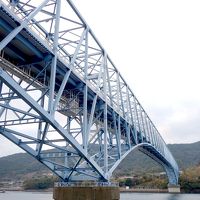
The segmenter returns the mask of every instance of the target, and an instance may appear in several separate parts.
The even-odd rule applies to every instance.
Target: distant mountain
[[[11,179],[24,179],[29,178],[35,176],[41,176],[42,174],[49,173],[48,169],[36,160],[29,155],[25,153],[16,154],[0,158],[0,180]],[[114,175],[119,176],[129,174],[137,174],[145,172],[145,173],[152,172],[156,172],[163,171],[161,167],[155,162],[151,159],[142,153],[138,151],[134,151],[127,156],[119,166],[114,173]],[[181,170],[200,164],[200,141],[195,143],[187,144],[169,144],[168,146],[170,150],[176,159]]]
[[[116,176],[119,175],[137,173],[150,172],[154,172],[163,171],[163,169],[154,161],[153,160],[142,153],[138,151],[137,151],[130,153],[120,164],[114,173]],[[200,142],[195,142],[197,143],[185,144],[168,144],[168,147],[173,155],[179,166],[180,170],[183,170],[190,167],[199,165],[200,163]]]
[[[190,167],[200,164],[200,142],[195,142],[197,143],[185,144],[169,144],[168,146],[170,150],[173,154],[180,168],[180,169],[184,169]]]
[[[35,159],[30,156],[29,154],[25,153],[17,153],[19,154],[14,154],[9,156],[3,157],[0,158],[0,180],[5,179],[11,180],[13,179],[18,180],[16,179],[26,178],[34,176],[39,175],[47,171],[48,169]]]

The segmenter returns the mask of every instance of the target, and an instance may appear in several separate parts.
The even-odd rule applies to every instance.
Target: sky
[[[74,2],[108,53],[115,64],[156,126],[167,143],[190,143],[200,141],[200,94],[199,90],[200,82],[200,11],[200,1],[196,0],[118,0],[76,0]]]
[[[190,143],[200,141],[200,94],[199,90],[200,82],[199,76],[200,68],[200,1],[198,0],[109,0],[72,0],[91,28],[126,81],[148,114],[167,143]],[[0,156],[18,152],[20,150],[9,142],[9,145],[4,145],[4,154],[0,153]],[[5,138],[0,137],[0,143],[8,144]]]

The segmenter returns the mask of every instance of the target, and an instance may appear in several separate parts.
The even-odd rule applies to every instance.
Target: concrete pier
[[[180,193],[180,185],[170,185],[169,183],[168,188],[168,192],[171,193]]]
[[[108,185],[94,184],[95,185],[89,184],[91,185],[58,185],[54,187],[53,196],[54,200],[118,200],[120,199],[120,195],[119,188],[120,187],[112,185]]]

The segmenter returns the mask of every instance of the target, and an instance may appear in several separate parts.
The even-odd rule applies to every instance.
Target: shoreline
[[[168,193],[168,189],[158,189],[142,188],[132,188],[128,189],[124,188],[120,188],[120,193]],[[38,190],[25,190],[21,188],[1,188],[0,191],[11,192],[35,192],[48,193],[53,192],[53,188],[44,189]],[[179,194],[200,194],[200,192],[197,192],[189,193],[181,191]]]
[[[133,189],[135,188],[125,189],[127,188],[120,188],[120,193],[168,193],[168,189],[151,189],[137,188]]]

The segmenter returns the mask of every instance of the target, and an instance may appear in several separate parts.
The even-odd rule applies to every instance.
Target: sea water
[[[120,200],[200,200],[200,194],[176,194],[158,193],[121,193],[120,196]],[[6,192],[4,193],[0,193],[0,200],[53,200],[52,196],[53,196],[51,192],[47,193],[49,192]]]

